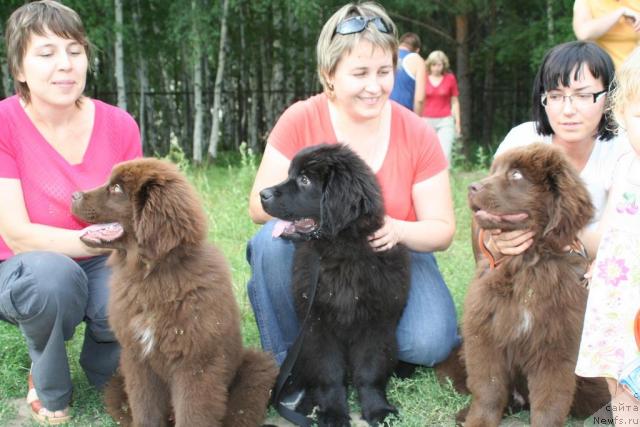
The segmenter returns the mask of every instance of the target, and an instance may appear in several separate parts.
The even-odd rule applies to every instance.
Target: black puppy
[[[318,263],[319,275],[315,299],[303,331],[304,341],[292,373],[291,389],[305,388],[306,394],[298,410],[308,413],[318,405],[318,420],[328,426],[350,426],[347,402],[347,384],[349,378],[358,391],[363,419],[372,424],[382,422],[388,414],[398,412],[386,399],[386,386],[397,362],[396,328],[407,299],[410,280],[408,251],[401,244],[388,251],[375,252],[367,238],[384,224],[384,209],[379,186],[373,173],[361,158],[343,144],[314,146],[300,151],[291,162],[287,180],[260,193],[262,204],[266,212],[280,220],[273,234],[296,241],[293,275],[293,289],[298,317],[302,323],[310,298],[312,263]]]

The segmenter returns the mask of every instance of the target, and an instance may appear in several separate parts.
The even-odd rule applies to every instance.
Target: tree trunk
[[[210,157],[214,159],[217,158],[219,140],[220,136],[219,134],[221,114],[222,81],[224,76],[225,56],[225,50],[227,35],[227,18],[228,14],[229,0],[223,0],[222,9],[221,22],[220,39],[217,68],[214,90],[214,102],[212,112],[212,120],[208,151]]]
[[[147,60],[144,54],[144,40],[141,27],[141,13],[140,0],[136,0],[135,7],[133,13],[133,20],[135,23],[135,34],[137,47],[139,90],[139,110],[138,121],[140,129],[143,151],[149,154],[157,152],[155,132],[155,126],[146,127],[147,119],[149,116],[151,124],[153,119],[153,102],[147,102],[147,93],[149,90],[149,86]]]
[[[485,69],[482,112],[483,116],[482,137],[482,145],[486,147],[490,146],[493,133],[493,127],[495,104],[495,96],[494,92],[495,82],[495,49],[490,47],[487,53],[487,57],[485,61]],[[489,28],[490,40],[495,40],[496,30],[496,4],[495,0],[489,0],[489,9],[488,26]]]
[[[198,164],[202,163],[203,121],[204,111],[202,87],[203,83],[202,60],[200,36],[197,20],[198,19],[197,12],[198,8],[196,0],[191,0],[192,16],[192,38],[191,36],[192,43],[193,55],[192,59],[193,63],[193,79],[194,101],[193,145],[192,146],[194,162]]]
[[[282,35],[280,31],[274,31],[274,39],[272,45],[272,63],[271,88],[271,97],[269,107],[271,114],[271,121],[268,125],[272,127],[282,111],[285,104],[284,92],[285,88],[284,76]],[[273,5],[272,24],[274,29],[282,29],[284,21],[282,3],[274,0]]]
[[[470,155],[469,138],[471,134],[472,111],[471,80],[469,66],[469,51],[468,28],[468,16],[465,14],[456,15],[455,21],[456,33],[456,62],[457,66],[456,71],[459,83],[461,122],[463,146],[463,152],[467,160]]]
[[[547,0],[546,10],[547,18],[547,32],[550,46],[554,44],[554,29],[553,4],[554,0]]]
[[[115,10],[115,73],[117,89],[117,105],[121,108],[125,110],[127,109],[126,93],[126,89],[124,73],[124,58],[123,35],[123,19],[122,0],[114,0]]]

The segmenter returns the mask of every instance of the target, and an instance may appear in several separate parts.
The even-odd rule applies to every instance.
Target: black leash
[[[314,255],[310,261],[311,274],[310,292],[306,314],[298,335],[294,343],[289,349],[286,357],[280,368],[272,396],[272,404],[280,415],[287,420],[301,427],[309,427],[313,425],[314,420],[300,413],[285,407],[281,402],[283,389],[287,381],[296,362],[302,346],[304,338],[304,332],[316,294],[319,279],[320,261],[320,256],[316,253]]]

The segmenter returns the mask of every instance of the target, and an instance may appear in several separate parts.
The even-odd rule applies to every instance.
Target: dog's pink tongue
[[[84,240],[98,242],[96,243],[107,241],[107,242],[115,240],[123,234],[123,230],[121,224],[117,223],[108,223],[106,224],[97,224],[89,226],[83,229],[81,236]]]
[[[287,228],[293,226],[293,222],[278,219],[272,231],[272,237],[276,238],[281,236]]]
[[[495,222],[500,222],[504,221],[509,222],[516,222],[524,220],[529,217],[527,213],[501,214],[493,214],[488,212],[484,210],[480,210],[474,213],[475,217],[481,220]]]
[[[508,222],[517,222],[522,221],[528,218],[528,214],[526,213],[515,213],[513,214],[508,214],[500,215],[500,217],[504,220]]]

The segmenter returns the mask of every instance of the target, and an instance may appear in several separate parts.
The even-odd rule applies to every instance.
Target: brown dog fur
[[[531,411],[531,426],[562,426],[575,398],[574,414],[584,417],[607,404],[609,396],[604,380],[580,379],[580,391],[575,395],[577,378],[574,374],[588,290],[581,285],[582,277],[588,266],[588,259],[565,250],[576,238],[578,231],[585,226],[593,215],[593,209],[588,192],[577,174],[559,150],[545,144],[533,144],[526,147],[511,150],[495,159],[490,176],[469,186],[469,203],[474,212],[474,218],[480,228],[508,230],[530,228],[536,232],[533,245],[521,255],[505,258],[497,268],[490,269],[486,260],[481,261],[466,296],[462,326],[464,362],[468,373],[467,385],[473,396],[464,426],[469,427],[483,427],[498,426],[512,392],[518,388],[527,392]],[[509,220],[508,215],[527,214],[527,219]]]
[[[116,165],[108,183],[92,191],[74,194],[73,213],[90,223],[118,222],[122,227],[122,234],[116,237],[99,226],[81,237],[88,246],[115,248],[109,261],[113,269],[109,307],[110,324],[122,347],[120,370],[122,377],[116,376],[106,389],[105,400],[109,414],[124,425],[145,426],[167,426],[172,410],[176,426],[258,426],[262,421],[277,371],[273,358],[265,353],[243,348],[240,327],[240,316],[233,292],[229,267],[221,252],[207,241],[206,215],[196,192],[174,165],[155,159],[140,159]]]

